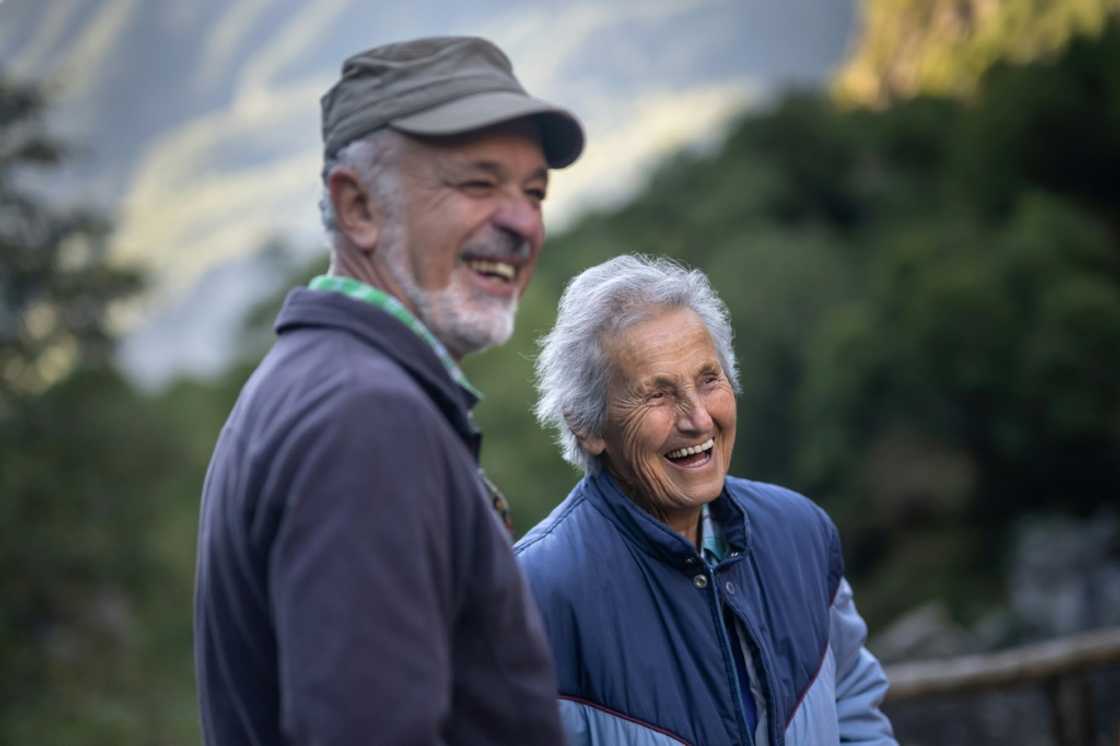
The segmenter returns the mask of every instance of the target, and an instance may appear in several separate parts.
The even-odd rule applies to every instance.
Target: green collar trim
[[[310,280],[309,289],[340,293],[354,299],[368,303],[386,312],[401,322],[423,340],[431,347],[454,381],[469,392],[477,399],[481,399],[482,395],[470,382],[445,347],[420,320],[415,317],[399,300],[385,292],[351,277],[327,275],[320,275]]]

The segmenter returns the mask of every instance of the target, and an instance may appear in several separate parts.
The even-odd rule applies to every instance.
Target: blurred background
[[[244,379],[270,343],[272,319],[286,290],[327,267],[318,218],[318,102],[347,54],[381,43],[426,34],[484,34],[506,49],[528,90],[574,109],[588,126],[589,148],[574,168],[556,173],[547,208],[550,236],[511,344],[467,361],[468,376],[488,395],[479,407],[485,467],[511,499],[519,533],[534,525],[578,479],[531,417],[533,341],[551,325],[562,286],[577,271],[624,250],[669,255],[706,270],[732,312],[743,382],[733,474],[785,484],[812,497],[835,517],[871,644],[900,682],[889,708],[903,743],[1114,744],[1120,742],[1120,210],[1120,0],[734,0],[391,4],[257,0],[141,3],[136,0],[0,0],[0,658],[0,743],[198,744],[191,651],[191,603],[198,496],[212,445]],[[947,680],[943,660],[974,678]]]

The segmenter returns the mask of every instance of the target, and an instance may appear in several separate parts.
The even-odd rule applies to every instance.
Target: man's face
[[[456,138],[412,140],[401,157],[398,214],[390,216],[377,253],[399,296],[456,358],[506,341],[511,336],[517,303],[532,276],[544,236],[541,207],[548,185],[548,168],[534,123],[521,120]]]
[[[719,496],[729,467],[736,431],[736,404],[733,389],[723,370],[710,335],[700,318],[689,308],[671,308],[634,325],[607,340],[606,348],[612,363],[612,375],[609,383],[607,424],[602,438],[588,440],[592,451],[604,454],[608,469],[622,482],[628,493],[648,510],[662,518],[675,512],[693,510]]]

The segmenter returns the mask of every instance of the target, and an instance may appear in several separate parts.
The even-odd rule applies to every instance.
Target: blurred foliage
[[[98,213],[82,208],[58,209],[16,185],[20,172],[56,165],[66,153],[65,145],[46,134],[42,122],[45,103],[41,93],[33,87],[6,82],[0,76],[0,416],[10,413],[22,396],[41,391],[68,373],[76,363],[103,365],[112,349],[107,323],[110,304],[139,290],[140,277],[135,271],[108,266],[105,259],[109,223]]]
[[[1120,9],[1120,0],[907,0],[864,0],[862,32],[851,57],[834,81],[835,93],[843,102],[880,106],[918,94],[950,95],[973,94],[983,74],[997,62],[1025,63],[1064,48],[1073,35],[1098,33]]]
[[[1027,65],[991,64],[967,99],[917,95],[881,109],[845,108],[820,93],[788,93],[767,111],[744,114],[715,152],[676,154],[650,174],[644,189],[622,208],[593,213],[548,242],[510,345],[467,360],[468,374],[488,395],[478,408],[486,469],[511,497],[517,529],[524,532],[560,501],[578,478],[531,417],[533,341],[551,327],[559,294],[572,274],[623,251],[670,255],[705,270],[732,311],[743,382],[733,473],[789,485],[820,501],[838,521],[861,607],[874,628],[930,597],[942,597],[965,623],[1004,601],[1008,532],[1015,519],[1043,511],[1087,515],[1120,495],[1120,90],[1120,27],[1114,24]],[[247,319],[245,357],[215,380],[180,380],[157,394],[139,393],[113,369],[108,312],[140,284],[137,272],[108,264],[103,251],[109,224],[89,211],[61,209],[16,189],[18,169],[56,164],[65,153],[36,123],[43,102],[31,89],[2,83],[0,101],[0,492],[0,652],[7,675],[0,687],[0,743],[198,743],[191,656],[191,596],[198,497],[209,454],[226,414],[260,353],[283,292],[263,303]],[[324,270],[323,258],[294,274],[293,285]]]
[[[0,654],[6,675],[0,686],[0,743],[135,743],[169,732],[176,717],[195,733],[191,682],[182,675],[183,650],[189,646],[190,622],[180,602],[172,605],[174,616],[164,614],[165,591],[176,586],[189,598],[192,552],[186,547],[187,566],[174,567],[162,558],[158,527],[195,500],[196,486],[181,482],[180,439],[167,428],[163,416],[113,369],[110,315],[115,305],[141,288],[140,272],[111,265],[105,256],[109,221],[90,209],[56,206],[20,186],[22,171],[52,168],[68,155],[66,146],[45,134],[42,119],[46,102],[36,89],[0,78],[0,324],[0,591]],[[174,533],[174,541],[191,540],[192,524]],[[172,630],[175,647],[161,652]],[[170,511],[161,501],[176,497]]]

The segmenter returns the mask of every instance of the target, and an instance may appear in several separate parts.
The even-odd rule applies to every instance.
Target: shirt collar
[[[430,346],[455,382],[465,389],[478,400],[483,396],[471,383],[446,348],[419,319],[414,316],[398,299],[378,289],[351,277],[328,275],[319,275],[310,281],[309,288],[313,290],[336,292],[357,300],[368,303],[384,311],[401,322]]]
[[[729,548],[722,531],[712,515],[708,504],[704,504],[702,508],[701,525],[701,551],[706,562],[713,565],[722,561],[728,556]]]

